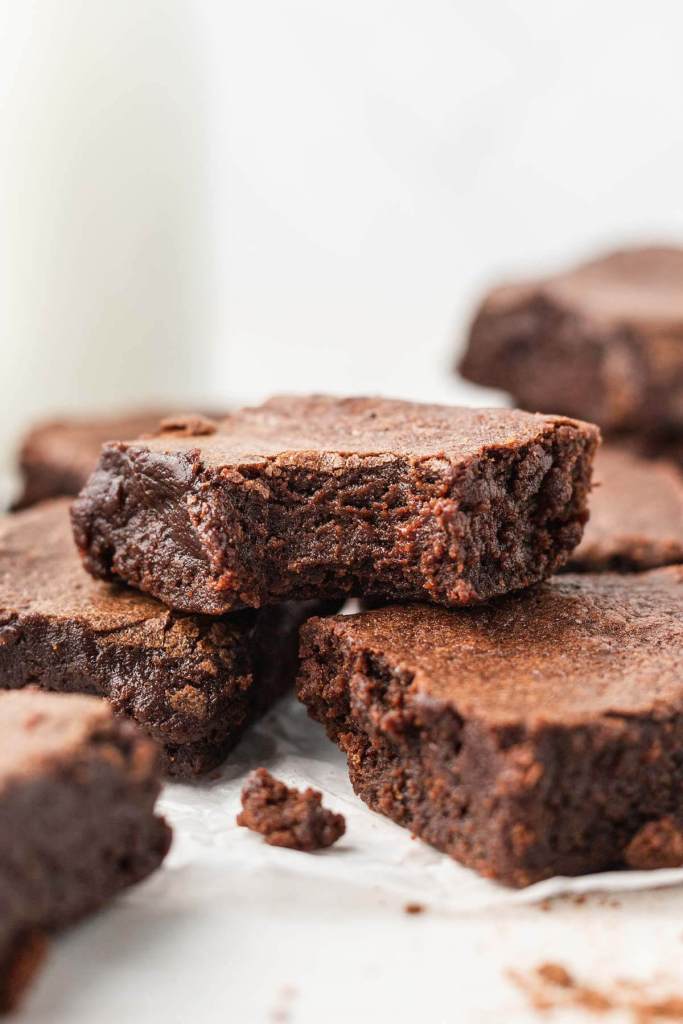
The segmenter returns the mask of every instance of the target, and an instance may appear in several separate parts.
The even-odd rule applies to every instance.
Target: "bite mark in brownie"
[[[606,430],[683,430],[683,248],[652,247],[619,251],[551,277],[514,283],[494,289],[484,300],[471,327],[467,347],[459,367],[461,374],[474,382],[508,391],[520,407],[536,410],[547,409],[593,421]]]
[[[268,708],[293,683],[297,662],[298,627],[310,611],[324,611],[322,603],[292,603],[215,619],[172,612],[152,598],[123,587],[94,581],[83,569],[71,535],[67,499],[59,499],[0,519],[0,687],[15,688],[36,684],[46,689],[106,695],[116,712],[133,718],[164,747],[167,771],[176,775],[189,775],[210,770],[220,763],[253,719]]]
[[[671,815],[679,820],[683,803],[683,568],[672,567],[641,574],[567,575],[481,607],[451,611],[421,605],[391,606],[356,615],[309,621],[303,628],[298,694],[346,754],[352,785],[365,802],[479,873],[519,887],[556,874],[574,875],[624,866],[630,845],[646,824]]]
[[[269,845],[289,848],[305,852],[311,852],[331,846],[345,833],[345,821],[342,815],[330,811],[322,806],[322,793],[309,787],[304,792],[288,786],[274,777],[264,768],[259,768],[251,772],[242,790],[241,799],[243,809],[237,817],[237,824],[262,834]]]
[[[181,610],[212,614],[294,598],[337,597],[358,593],[397,599],[423,599],[450,606],[471,603],[536,582],[558,569],[581,538],[597,431],[592,426],[553,416],[538,416],[515,411],[462,409],[369,398],[339,399],[317,396],[305,398],[282,397],[225,418],[212,436],[186,438],[172,432],[144,442],[106,445],[97,470],[72,508],[75,536],[88,570],[98,578],[123,580]]]
[[[600,449],[596,456],[592,491],[589,504],[590,516],[581,542],[570,557],[568,568],[572,571],[635,571],[683,562],[683,475],[676,466],[670,463],[643,458],[622,445],[610,444]]]
[[[106,703],[91,697],[50,695],[35,690],[0,693],[0,1009],[14,1008],[44,954],[44,934],[75,921],[103,904],[122,889],[143,879],[159,866],[170,846],[171,832],[163,819],[155,815],[154,806],[161,785],[158,748],[128,721],[117,720]]]

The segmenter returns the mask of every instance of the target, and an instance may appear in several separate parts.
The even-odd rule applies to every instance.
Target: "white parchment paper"
[[[353,795],[341,755],[293,698],[284,702],[253,729],[217,777],[192,784],[167,784],[160,808],[174,826],[176,840],[164,868],[100,915],[60,938],[19,1019],[79,1024],[115,1021],[300,1022],[387,1020],[467,1021],[534,1020],[536,1015],[509,979],[509,968],[552,959],[610,977],[616,967],[644,978],[680,963],[683,927],[682,871],[617,873],[548,881],[518,893],[484,880],[369,810]],[[268,847],[260,837],[235,826],[240,790],[247,771],[261,765],[295,786],[315,785],[324,791],[326,804],[347,816],[347,834],[335,847],[314,855]],[[548,898],[592,892],[599,896],[555,901],[548,913]],[[421,902],[425,912],[415,916],[404,913],[406,902]]]

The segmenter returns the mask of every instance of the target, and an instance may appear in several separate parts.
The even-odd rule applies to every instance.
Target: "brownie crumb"
[[[410,902],[404,905],[404,912],[409,915],[416,915],[424,913],[426,909],[424,905],[420,903],[416,902]]]
[[[241,798],[243,810],[237,817],[237,824],[262,834],[268,844],[308,852],[332,846],[345,832],[346,827],[344,817],[328,810],[322,806],[322,795],[319,791],[309,788],[302,792],[285,784],[271,775],[265,768],[259,768],[250,773],[242,791]]]
[[[660,819],[648,822],[635,835],[626,848],[624,856],[625,862],[630,868],[648,870],[662,868],[671,868],[683,865],[683,832],[671,816],[666,816]]]
[[[204,416],[198,415],[182,415],[169,417],[162,419],[159,425],[160,432],[168,433],[172,432],[180,436],[208,436],[216,433],[218,426],[216,422]]]
[[[15,943],[14,947],[4,968],[1,972],[0,995],[0,1014],[9,1013],[16,1009],[26,989],[39,969],[45,957],[48,944],[46,935],[39,931],[31,931]]]

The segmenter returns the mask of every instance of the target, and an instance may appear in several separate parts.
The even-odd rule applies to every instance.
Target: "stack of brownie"
[[[373,398],[283,397],[214,420],[201,415],[173,417],[132,441],[106,441],[93,468],[96,430],[47,427],[24,447],[25,507],[0,522],[0,686],[10,691],[0,701],[0,803],[0,901],[11,924],[0,936],[0,995],[8,1002],[33,963],[43,931],[72,919],[159,864],[168,846],[169,830],[153,813],[161,766],[172,775],[199,775],[220,763],[251,722],[297,681],[298,696],[346,754],[353,786],[366,803],[481,873],[519,887],[554,874],[680,863],[683,846],[683,565],[683,487],[674,464],[648,459],[634,436],[638,415],[677,417],[683,393],[680,365],[666,389],[662,365],[673,365],[673,312],[638,279],[639,258],[648,274],[671,256],[646,254],[568,275],[569,283],[517,290],[512,320],[475,325],[465,367],[486,365],[486,351],[505,367],[505,333],[529,361],[521,404],[534,404],[536,372],[561,413],[453,408]],[[583,542],[599,429],[566,413],[573,410],[632,432],[599,457],[594,521]],[[591,330],[581,385],[554,388]],[[16,894],[9,880],[31,859],[58,865],[53,879],[32,870]],[[356,615],[335,614],[348,596],[362,599],[365,609]],[[562,323],[558,295],[585,303]],[[634,309],[643,310],[640,337],[627,319]],[[59,494],[73,490],[89,477],[74,503]],[[64,830],[54,857],[48,836]],[[648,364],[647,387],[633,367]],[[63,823],[79,816],[76,833]],[[95,786],[105,795],[95,808]]]
[[[356,615],[312,618],[302,629],[298,695],[347,754],[353,786],[366,802],[483,874],[520,886],[559,872],[573,874],[612,867],[666,865],[680,848],[683,624],[683,570],[674,566],[640,574],[589,572],[547,579],[571,559],[585,524],[597,427],[561,416],[501,410],[463,410],[379,399],[279,398],[198,429],[167,431],[148,441],[105,446],[98,468],[73,507],[74,532],[88,571],[104,581],[125,581],[185,615],[226,616],[283,601],[361,597],[376,607]],[[584,566],[605,568],[610,560],[584,557]]]
[[[0,670],[6,686],[38,685],[103,694],[162,744],[167,771],[196,774],[220,762],[247,724],[290,685],[297,667],[297,631],[302,622],[298,695],[347,754],[353,786],[365,801],[456,858],[489,876],[520,886],[552,874],[666,862],[678,834],[681,625],[683,570],[672,567],[637,575],[591,572],[549,578],[572,558],[580,568],[605,568],[610,559],[575,552],[588,516],[592,463],[599,438],[597,427],[562,415],[450,408],[379,399],[277,398],[214,421],[201,417],[174,418],[155,436],[104,445],[97,467],[72,507],[72,528],[86,573],[74,548],[64,500],[51,501],[7,518],[3,526]],[[356,615],[316,615],[339,606],[346,596],[362,597],[368,609]]]
[[[163,433],[145,441],[105,446],[98,467],[73,507],[74,534],[89,572],[104,581],[124,581],[184,615],[230,617],[287,600],[336,600],[352,595],[385,605],[353,616],[314,617],[303,626],[298,693],[347,754],[353,784],[364,801],[486,875],[520,886],[551,874],[666,861],[679,807],[680,654],[683,590],[678,568],[634,577],[606,574],[567,575],[542,583],[569,560],[586,522],[592,459],[599,439],[596,427],[561,416],[501,410],[464,410],[372,399],[313,398],[278,398],[214,424]]]

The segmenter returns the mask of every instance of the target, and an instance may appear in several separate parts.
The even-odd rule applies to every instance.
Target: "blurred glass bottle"
[[[201,49],[192,4],[183,0],[41,0],[1,6],[0,15],[0,88],[2,92],[0,174],[0,368],[3,384],[0,406],[0,464],[7,459],[8,446],[31,418],[72,409],[80,412],[166,400],[191,401],[207,388],[208,272],[205,110]]]

